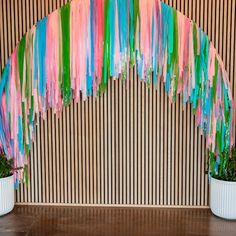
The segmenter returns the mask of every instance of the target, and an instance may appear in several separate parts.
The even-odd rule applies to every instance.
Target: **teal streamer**
[[[38,79],[39,83],[39,93],[43,100],[44,102],[44,99],[46,91],[46,69],[45,71],[46,66],[45,62],[46,48],[46,32],[47,20],[47,16],[37,23],[36,28],[36,34],[37,52],[38,57],[37,59],[38,65],[39,75]]]

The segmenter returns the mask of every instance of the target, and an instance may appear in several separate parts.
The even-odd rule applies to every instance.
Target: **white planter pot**
[[[219,217],[226,219],[235,220],[236,218],[236,182],[231,182],[219,180],[216,179],[211,177],[210,182],[210,207],[213,214]]]
[[[8,213],[13,210],[14,206],[14,181],[13,176],[11,176],[4,178],[0,178],[0,216],[4,215]]]

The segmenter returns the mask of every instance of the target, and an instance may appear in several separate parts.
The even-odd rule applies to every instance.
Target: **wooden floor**
[[[93,235],[110,236],[120,236],[158,235],[162,236],[169,235],[173,236],[178,235],[195,235],[199,236],[204,235],[219,236],[217,235],[232,236],[236,235],[236,221],[226,221],[213,216],[209,209],[179,209],[147,208],[111,208],[79,207],[51,207],[29,206],[17,206],[12,213],[0,218],[0,236],[33,235],[38,235],[42,236],[47,235],[70,235],[88,236]]]

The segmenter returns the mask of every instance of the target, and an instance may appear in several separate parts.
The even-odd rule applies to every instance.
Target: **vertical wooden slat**
[[[108,171],[109,171],[108,166],[109,162],[108,164],[108,118],[109,120],[108,112],[110,115],[110,112],[107,107],[108,105],[109,93],[109,89],[108,87],[106,94],[102,95],[104,96],[103,107],[104,105],[104,118],[103,116],[104,124],[104,154],[103,152],[104,158],[104,171],[105,181],[104,186],[105,192],[104,201],[105,199],[105,204],[107,204],[110,202],[109,195],[109,188]],[[109,147],[110,145],[110,141],[112,140],[109,140]]]
[[[122,141],[123,133],[123,129],[122,120],[123,116],[122,97],[123,99],[122,92],[122,86],[121,82],[123,82],[119,79],[117,84],[118,88],[117,95],[118,97],[116,101],[118,101],[118,105],[116,102],[116,107],[118,108],[119,116],[117,113],[116,123],[117,121],[117,135],[116,140],[118,143],[118,149],[120,164],[119,169],[120,167],[119,174],[119,182],[120,198],[120,202],[121,204],[125,204],[126,194],[126,189],[125,185],[126,181],[126,164],[125,157],[123,154],[123,145]]]
[[[51,112],[52,132],[52,138],[51,136],[52,142],[52,154],[53,164],[51,168],[50,173],[53,179],[52,182],[52,190],[49,191],[53,191],[53,198],[50,203],[57,202],[57,191],[58,173],[59,171],[57,167],[58,156],[56,154],[56,145],[55,147],[56,140],[56,136],[55,132],[56,132],[55,120],[55,116],[53,111]],[[54,175],[53,173],[56,171],[56,172]]]
[[[112,131],[111,130],[112,126],[111,122],[113,109],[111,106],[111,102],[112,98],[111,97],[113,94],[111,90],[112,89],[110,85],[111,81],[111,78],[108,83],[107,96],[107,103],[106,101],[107,107],[107,121],[106,123],[108,127],[107,128],[106,148],[107,158],[107,183],[108,193],[107,191],[108,197],[108,203],[111,204],[112,200],[112,192],[113,194],[112,187],[112,178],[111,174],[112,168],[112,158],[114,158],[114,156],[112,156],[112,151],[111,151],[113,144],[113,142],[111,132],[114,132]]]
[[[171,198],[173,192],[174,194],[174,191],[172,191],[172,181],[171,177],[172,173],[171,166],[172,168],[172,161],[171,163],[173,156],[171,154],[171,147],[170,149],[171,143],[171,102],[168,98],[167,105],[168,105],[167,108],[168,118],[166,119],[168,131],[167,132],[167,161],[167,174],[166,172],[167,178],[167,205],[171,205]]]
[[[75,100],[73,105],[74,107],[74,146],[75,164],[75,187],[74,185],[75,191],[75,203],[79,204],[79,192],[78,194],[79,188],[79,160],[78,162],[79,156],[79,147],[78,149],[79,139],[80,139],[78,133],[78,105]],[[73,179],[73,176],[72,177]]]
[[[0,13],[1,11],[0,18],[0,66],[1,72],[2,70],[4,67],[4,49],[3,38],[4,34],[3,31],[4,33],[3,22],[3,7],[2,0],[0,2]],[[0,74],[0,80],[1,78],[1,73]]]
[[[118,163],[117,158],[115,151],[115,138],[116,134],[115,123],[116,120],[115,115],[115,100],[116,98],[115,87],[118,87],[113,79],[110,79],[110,83],[111,95],[110,100],[111,118],[111,128],[110,132],[111,138],[110,145],[108,146],[111,146],[110,159],[110,175],[111,175],[110,179],[111,183],[110,182],[111,187],[111,191],[110,189],[112,195],[111,198],[111,203],[116,203],[117,196],[118,192],[118,189],[116,189],[117,184],[116,181],[118,178],[117,179],[117,174],[116,167],[118,167]]]
[[[97,185],[98,187],[97,181],[100,177],[97,170],[98,169],[97,152],[97,143],[96,145],[97,137],[97,129],[96,122],[97,118],[96,101],[96,96],[93,96],[92,103],[92,134],[93,144],[92,148],[93,166],[93,173],[91,173],[93,176],[93,183],[94,189],[93,187],[94,199],[94,203],[97,204],[97,200],[98,190]],[[74,187],[77,189],[76,187],[77,185]],[[75,123],[76,125],[76,120]]]
[[[78,102],[77,105],[77,118],[78,126],[77,124],[78,140],[78,149],[76,150],[78,154],[78,166],[79,184],[79,190],[78,194],[79,194],[78,200],[81,205],[83,202],[83,187],[82,182],[83,178],[82,163],[82,129],[81,130],[82,124],[82,117],[81,102]]]
[[[164,105],[164,111],[163,109],[164,115],[164,121],[163,119],[164,127],[164,131],[163,129],[164,137],[164,144],[163,144],[164,149],[163,170],[164,170],[163,175],[163,184],[164,188],[163,199],[163,205],[168,205],[168,199],[167,201],[168,195],[167,197],[168,187],[168,172],[167,168],[168,164],[168,128],[167,130],[168,124],[168,109],[167,111],[168,98],[167,94],[164,91],[164,85],[163,87],[163,93],[164,101],[163,99]]]
[[[30,177],[32,178],[29,178],[30,183],[29,187],[31,192],[31,202],[35,202],[35,197],[36,191],[34,185],[35,187],[35,181],[36,177],[35,174],[34,170],[35,172],[34,166],[35,168],[35,159],[33,158],[35,153],[35,146],[33,143],[32,147],[32,151],[30,153],[30,159],[29,164],[30,162],[30,167],[31,173],[34,172],[32,176]]]
[[[134,141],[135,138],[134,133],[134,108],[135,104],[134,97],[133,85],[134,81],[132,68],[131,70],[130,68],[129,78],[127,82],[127,86],[130,92],[130,103],[129,101],[130,107],[126,109],[130,110],[130,120],[127,122],[130,122],[130,128],[129,126],[130,134],[130,139],[127,138],[126,144],[130,146],[130,154],[128,157],[130,160],[130,203],[133,204],[134,204],[134,193],[135,189],[134,180]]]
[[[183,192],[181,197],[182,199],[183,205],[186,205],[186,179],[188,178],[186,174],[186,170],[188,167],[186,166],[187,152],[187,136],[187,117],[186,106],[184,112],[183,117],[183,147],[182,145],[183,151],[183,173],[182,178],[183,188]]]
[[[172,169],[171,176],[172,174],[171,181],[172,187],[171,189],[172,193],[171,191],[172,204],[175,204],[177,201],[177,191],[178,189],[175,183],[176,179],[176,167],[175,162],[176,164],[175,147],[175,129],[174,131],[175,123],[175,107],[176,107],[173,103],[171,106],[171,122],[170,131],[171,135],[169,135],[169,139],[171,140],[171,146],[169,146],[169,147],[171,151],[171,163]]]
[[[48,169],[49,181],[49,185],[48,189],[49,193],[49,202],[52,203],[53,201],[53,177],[52,175],[55,170],[56,169],[52,169],[53,161],[52,151],[53,147],[52,142],[52,134],[53,130],[51,126],[52,119],[51,112],[53,111],[49,110],[48,113],[48,119],[47,117],[48,122],[47,131],[45,131],[48,135],[48,144],[50,145],[47,145],[47,143],[46,141],[46,146],[48,146],[48,150],[49,151],[45,154],[48,155],[48,160],[49,164]]]
[[[64,178],[65,174],[64,175],[64,170],[63,165],[64,167],[63,155],[64,157],[63,150],[63,146],[64,148],[63,141],[64,136],[63,131],[63,124],[62,120],[63,116],[62,117],[63,110],[60,114],[58,121],[59,123],[59,149],[60,165],[60,196],[61,203],[65,202],[64,191],[65,186],[64,182]]]
[[[177,204],[178,206],[179,198],[179,194],[178,196],[179,188],[179,175],[180,177],[181,173],[179,173],[179,162],[181,157],[179,155],[179,120],[179,101],[178,98],[175,105],[174,118],[175,116],[175,120],[174,127],[175,125],[175,129],[174,147],[175,167],[175,187],[176,185],[175,192],[175,204]]]
[[[138,137],[138,104],[137,95],[138,97],[137,90],[137,83],[136,66],[132,67],[132,72],[131,72],[133,77],[132,77],[130,85],[130,89],[133,90],[133,98],[134,96],[133,103],[133,116],[134,122],[132,123],[131,121],[131,130],[133,130],[132,135],[133,133],[134,138],[133,139],[133,157],[134,161],[133,161],[134,185],[134,204],[138,204],[138,145],[137,135]]]
[[[178,155],[179,163],[179,178],[178,187],[179,191],[178,198],[178,203],[175,204],[182,205],[183,205],[182,200],[183,188],[182,184],[183,184],[182,180],[183,176],[183,146],[186,144],[183,141],[183,113],[182,98],[178,97],[179,107],[179,115],[180,113],[179,120],[179,144],[178,142],[179,150],[179,157]]]
[[[145,99],[144,94],[145,88],[144,83],[142,80],[141,87],[141,123],[141,158],[142,162],[141,160],[141,190],[142,188],[141,197],[141,203],[144,204],[145,204],[145,137],[146,139],[145,134],[145,107],[146,107],[144,103],[144,97]]]
[[[41,155],[40,140],[41,140],[40,135],[41,124],[39,123],[39,119],[41,118],[37,117],[38,130],[37,131],[37,143],[36,141],[37,147],[37,161],[38,161],[37,165],[38,169],[37,168],[38,184],[39,191],[38,194],[38,202],[41,203],[42,201],[42,180],[41,178],[42,174],[41,176],[42,167],[41,160],[42,162],[41,157],[42,157]]]
[[[60,203],[61,201],[61,194],[60,196],[61,191],[61,187],[60,164],[60,152],[59,145],[60,147],[59,138],[59,126],[58,115],[56,115],[54,116],[55,128],[55,134],[54,138],[55,140],[55,151],[56,165],[57,173],[56,177],[57,195],[57,201],[55,202]]]
[[[11,27],[8,27],[8,56],[10,56],[10,52],[11,54],[13,48],[12,47],[12,42],[11,31]],[[10,1],[7,1],[7,5],[6,3],[7,9],[7,22],[8,24],[12,22],[11,21],[10,15],[11,17],[10,10]]]
[[[137,94],[138,106],[138,124],[137,128],[138,136],[137,134],[138,144],[138,204],[141,204],[141,200],[142,194],[141,196],[142,191],[141,186],[141,153],[141,136],[142,138],[141,131],[142,131],[141,126],[141,83],[137,83],[138,90]]]
[[[85,117],[85,150],[85,154],[86,162],[85,166],[86,170],[86,204],[89,204],[90,200],[90,179],[89,168],[90,164],[89,155],[89,137],[89,112],[88,105],[89,107],[89,102],[91,98],[88,99],[88,100],[84,102],[85,106],[85,111],[84,109]]]
[[[175,205],[177,204],[178,196],[178,189],[175,181],[177,181],[177,173],[176,169],[177,165],[176,163],[177,159],[175,155],[175,141],[176,137],[175,124],[176,120],[175,116],[176,104],[172,104],[171,109],[171,118],[172,116],[171,123],[171,145],[172,165],[172,176],[171,180],[172,184],[172,189],[171,191],[173,196],[172,197],[172,201],[173,205]]]
[[[189,191],[190,195],[190,204],[193,205],[193,201],[194,195],[193,197],[194,193],[193,195],[194,189],[194,169],[195,169],[193,165],[194,165],[194,118],[191,110],[190,115],[190,135],[191,133],[190,140],[191,140],[190,143],[190,193]]]
[[[100,129],[101,125],[100,114],[100,100],[96,99],[97,116],[96,125],[97,137],[96,135],[97,147],[97,163],[98,175],[97,186],[98,184],[97,193],[98,200],[97,203],[100,204],[101,202],[101,176],[102,178],[101,171],[101,160],[100,149],[101,151],[100,144]]]
[[[200,189],[201,193],[201,206],[204,205],[205,205],[204,196],[205,189],[204,188],[205,172],[205,165],[204,150],[204,139],[202,135],[201,137],[201,148],[202,148],[200,153],[199,154],[201,157],[201,191]]]
[[[43,146],[44,156],[44,162],[45,160],[44,167],[41,169],[45,169],[45,174],[42,174],[46,177],[45,178],[43,181],[45,182],[45,197],[44,202],[49,202],[49,163],[51,160],[51,156],[49,161],[48,148],[49,147],[51,147],[48,144],[48,138],[49,134],[47,133],[48,125],[49,120],[47,116],[46,118],[43,122],[44,124],[44,128],[42,132],[44,135],[42,139],[43,140],[44,140]]]
[[[160,135],[160,141],[159,164],[160,175],[159,178],[160,182],[159,189],[159,198],[160,196],[159,203],[160,205],[164,205],[164,192],[163,194],[164,188],[164,183],[163,185],[164,179],[164,152],[165,148],[164,143],[164,136],[163,132],[164,128],[164,114],[166,115],[164,112],[164,88],[163,84],[161,84],[161,88],[160,93],[161,93],[160,104],[160,127],[159,125],[160,131],[159,129]]]
[[[69,137],[67,131],[67,113],[68,107],[64,107],[62,113],[63,117],[62,118],[63,122],[62,123],[63,127],[62,134],[63,132],[62,138],[63,152],[63,156],[66,157],[64,160],[62,168],[64,169],[64,197],[65,203],[68,203],[68,171],[69,173],[67,159],[68,155],[67,154],[68,147],[67,144],[69,141],[68,142]]]
[[[129,122],[126,121],[126,112],[124,104],[125,99],[125,95],[123,95],[123,84],[121,79],[120,77],[119,86],[119,92],[120,100],[119,98],[120,112],[120,122],[121,126],[120,130],[121,130],[119,137],[120,147],[120,158],[123,158],[123,172],[122,170],[123,176],[123,195],[124,197],[123,204],[126,204],[127,202],[127,157],[129,154],[129,150],[127,145],[127,149],[126,151],[125,140],[125,135],[127,135],[127,140],[129,140]],[[125,125],[127,122],[127,127],[125,130]],[[129,105],[129,103],[127,99],[127,105]],[[128,95],[127,98],[128,99]]]
[[[155,131],[156,139],[156,144],[157,148],[156,153],[156,183],[156,190],[157,188],[156,195],[156,204],[160,205],[160,143],[161,139],[160,130],[161,129],[160,122],[160,118],[161,114],[160,109],[160,103],[161,93],[160,95],[161,88],[161,84],[158,83],[157,86],[156,96],[157,100],[157,123]]]
[[[86,204],[86,192],[87,194],[86,187],[86,166],[85,161],[86,163],[85,145],[85,137],[86,139],[85,132],[85,103],[86,102],[82,101],[81,112],[82,118],[81,122],[82,132],[81,139],[82,137],[82,143],[81,145],[82,153],[81,157],[82,161],[81,170],[83,174],[81,183],[83,187],[81,192],[83,195],[82,200],[83,198],[82,203]]]
[[[145,189],[145,196],[144,201],[147,205],[148,203],[148,195],[149,191],[148,189],[149,185],[148,180],[149,175],[148,174],[149,162],[148,145],[149,140],[148,139],[148,111],[149,113],[148,109],[149,105],[148,98],[149,89],[148,86],[145,86],[144,94],[143,97],[144,95],[143,101],[144,99],[144,108],[145,106],[144,113],[144,125],[145,123],[144,131],[145,129],[144,136],[144,160],[145,182],[144,181]]]
[[[154,83],[152,90],[153,88],[153,101],[152,118],[152,128],[151,126],[152,132],[153,148],[152,152],[153,150],[153,177],[152,175],[153,181],[153,187],[152,192],[153,196],[153,200],[152,204],[155,205],[157,204],[156,198],[157,186],[157,178],[156,180],[157,172],[157,167],[156,169],[157,163],[157,147],[156,143],[157,137],[156,138],[157,134],[156,132],[157,124],[157,98],[156,93],[157,93],[156,89],[156,85]]]
[[[6,64],[8,56],[9,56],[8,53],[8,44],[7,29],[7,17],[6,19],[7,12],[6,5],[6,1],[3,1],[3,6],[2,8],[3,12],[2,16],[3,14],[3,26],[4,32],[3,34],[4,38],[2,44],[3,44],[4,52],[4,57],[1,59],[4,61],[4,65]]]
[[[11,0],[11,2],[9,1],[10,3],[11,11],[10,15],[11,13],[11,26],[12,24],[11,31],[11,36],[12,48],[14,48],[16,44],[15,37],[16,33],[15,32],[15,27],[16,29],[15,24],[16,22],[14,18],[15,18],[14,15],[14,2],[15,1]],[[28,12],[27,10],[27,17],[29,17]],[[27,26],[27,30],[29,30],[29,26]],[[1,30],[1,26],[0,28],[0,32],[2,32]],[[1,10],[0,12],[2,12]]]
[[[197,160],[198,172],[195,174],[197,174],[196,179],[197,177],[197,191],[196,189],[197,196],[197,200],[196,205],[199,206],[200,206],[201,194],[201,187],[200,189],[201,183],[201,171],[205,171],[201,169],[201,166],[202,156],[200,155],[201,151],[201,134],[198,129],[198,135],[197,139],[198,143],[197,148],[197,157],[196,155]]]
[[[197,153],[198,139],[197,141],[198,135],[198,130],[195,123],[197,122],[194,119],[194,126],[195,124],[194,131],[194,152],[193,157],[194,155],[193,162],[193,205],[197,205],[197,181],[198,183],[197,174],[198,168],[199,168],[197,160],[198,160],[197,157]]]
[[[70,142],[70,146],[71,164],[70,163],[71,168],[71,172],[70,176],[71,180],[71,203],[75,203],[75,169],[75,156],[74,141],[75,139],[74,135],[75,131],[74,124],[75,126],[74,117],[74,110],[75,106],[73,101],[70,106],[70,135],[71,137]],[[91,149],[92,151],[92,148]]]
[[[122,185],[120,184],[120,180],[122,184],[122,176],[121,172],[122,168],[122,158],[120,158],[119,153],[119,107],[116,101],[119,101],[119,80],[115,80],[114,86],[113,86],[113,83],[112,86],[113,87],[115,87],[113,91],[115,91],[113,102],[114,110],[114,116],[113,120],[115,133],[113,136],[114,144],[114,150],[113,152],[115,156],[114,168],[115,172],[115,185],[114,190],[115,190],[114,194],[116,195],[115,199],[115,203],[118,204],[122,201],[122,193],[121,188],[122,190]]]
[[[67,175],[66,179],[67,193],[67,202],[70,203],[71,203],[71,177],[72,179],[71,172],[71,159],[72,157],[70,147],[71,139],[72,135],[70,131],[70,110],[71,108],[69,104],[64,111],[66,113],[65,116],[66,121],[65,122],[66,138],[66,142],[64,142],[64,146],[66,146],[66,153],[64,157],[67,161],[66,165],[67,165],[66,169]]]
[[[191,176],[190,169],[190,158],[191,160],[190,151],[190,123],[189,125],[190,117],[190,106],[188,103],[187,108],[187,118],[186,123],[187,127],[187,131],[186,136],[187,134],[186,140],[187,138],[186,147],[187,145],[186,156],[186,165],[187,169],[186,178],[186,193],[185,191],[186,197],[186,205],[191,205],[190,199],[189,197],[190,189],[189,185],[190,187],[190,174]]]
[[[153,123],[152,121],[153,117],[152,113],[153,109],[153,84],[151,84],[148,92],[149,92],[148,102],[149,104],[149,113],[148,128],[148,132],[149,138],[147,148],[149,155],[149,164],[148,169],[149,175],[148,179],[149,191],[149,199],[148,204],[153,204],[153,166],[153,138],[152,140],[153,135],[153,131],[152,127]]]
[[[100,126],[100,137],[99,137],[101,142],[100,143],[100,150],[101,156],[100,154],[101,166],[101,204],[105,204],[105,197],[104,199],[105,188],[104,183],[105,185],[104,176],[105,176],[104,173],[104,140],[105,139],[104,132],[104,118],[103,120],[104,112],[104,108],[103,110],[104,105],[103,103],[104,99],[104,95],[102,95],[100,99]]]
[[[33,145],[33,152],[31,151],[32,156],[30,157],[33,159],[32,162],[34,164],[33,169],[31,166],[31,173],[32,179],[31,177],[32,187],[32,202],[38,202],[38,176],[37,169],[38,171],[37,154],[37,149],[36,142],[34,142]],[[34,136],[34,140],[36,140],[37,136],[37,127],[36,125]],[[33,157],[35,158],[32,158]]]
[[[122,97],[123,116],[122,124],[123,128],[123,137],[121,137],[122,139],[123,147],[122,145],[123,155],[125,157],[126,165],[125,174],[126,180],[125,184],[126,192],[126,204],[130,204],[130,190],[131,192],[130,183],[130,172],[129,174],[130,167],[130,163],[131,151],[129,143],[131,138],[130,123],[130,98],[130,92],[128,89],[126,93],[125,83],[123,82],[121,82],[122,86],[122,93],[123,99]]]

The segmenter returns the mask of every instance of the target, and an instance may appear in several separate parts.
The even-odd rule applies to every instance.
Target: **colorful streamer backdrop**
[[[14,157],[16,167],[27,165],[27,158],[33,139],[33,131],[39,115],[46,117],[46,110],[51,107],[55,113],[60,112],[63,106],[69,104],[72,99],[79,100],[91,95],[95,96],[105,91],[108,79],[121,77],[128,85],[129,67],[135,65],[139,78],[148,84],[163,81],[165,85],[165,90],[174,102],[177,94],[182,94],[183,104],[190,102],[196,117],[197,124],[206,136],[208,148],[218,153],[223,151],[223,149],[232,145],[233,109],[233,102],[228,79],[223,63],[206,34],[193,22],[176,10],[157,0],[89,0],[75,0],[41,20],[25,35],[15,49],[3,71],[2,78],[0,82],[0,144],[9,157]],[[15,180],[22,180],[20,171]]]

